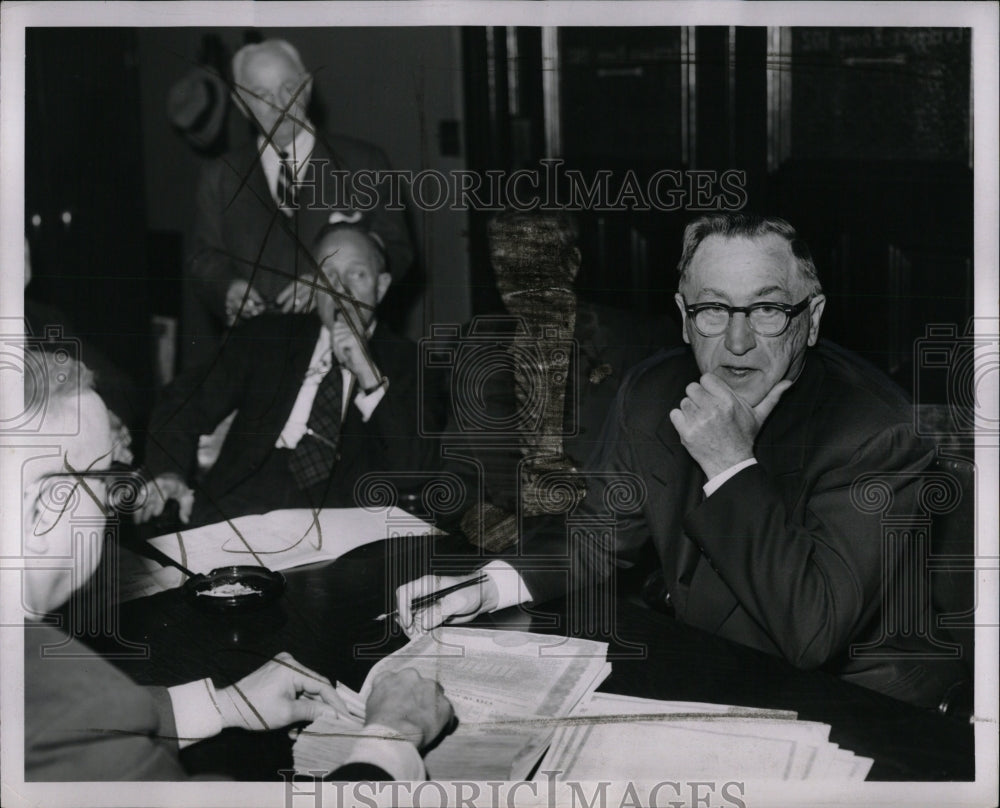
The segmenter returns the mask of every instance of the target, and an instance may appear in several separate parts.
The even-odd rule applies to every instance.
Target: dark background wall
[[[514,170],[553,155],[584,171],[634,171],[641,178],[658,169],[744,171],[747,207],[788,217],[811,243],[829,298],[824,333],[865,355],[909,388],[914,383],[913,351],[929,323],[954,323],[960,331],[972,310],[972,169],[970,162],[970,33],[964,29],[563,28],[545,45],[541,28],[267,28],[252,35],[285,37],[297,45],[316,78],[315,92],[326,127],[381,144],[396,168]],[[189,313],[181,279],[183,261],[191,241],[194,184],[204,159],[171,128],[166,115],[167,92],[197,59],[205,35],[215,35],[231,55],[248,33],[236,28],[29,29],[27,38],[26,157],[26,231],[31,239],[35,268],[31,294],[66,309],[81,330],[154,395],[150,314],[180,318],[180,357]],[[693,212],[687,203],[675,211],[582,211],[585,293],[647,315],[671,314],[680,231]],[[444,209],[433,213],[409,211],[420,262],[397,294],[397,315],[410,336],[421,337],[431,322],[459,322],[496,304],[492,274],[485,255],[485,214]],[[230,110],[226,133],[231,144],[251,136],[241,116]],[[920,392],[924,400],[942,401],[949,395],[943,380]],[[561,137],[550,140],[554,114]]]

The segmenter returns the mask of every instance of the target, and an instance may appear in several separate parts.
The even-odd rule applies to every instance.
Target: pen
[[[411,609],[414,610],[425,608],[439,601],[449,594],[459,590],[480,584],[488,580],[488,574],[484,572],[475,578],[467,580],[417,598],[411,601]],[[398,609],[380,615],[374,619],[378,621],[383,621],[390,617],[398,616]]]

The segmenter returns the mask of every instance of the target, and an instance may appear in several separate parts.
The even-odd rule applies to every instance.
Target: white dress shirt
[[[300,128],[295,138],[285,149],[288,155],[288,162],[295,178],[299,178],[308,162],[315,145],[315,135],[307,129]],[[278,146],[272,141],[265,146],[265,138],[259,137],[257,143],[260,154],[261,166],[265,176],[269,190],[276,203],[280,205],[277,189],[281,163],[280,151]]]
[[[405,781],[424,780],[426,773],[421,757],[414,744],[400,737],[398,732],[384,726],[373,724],[362,729],[345,761],[330,761],[331,767],[354,762],[369,763],[380,767],[396,780]],[[224,729],[222,714],[219,704],[220,695],[208,678],[168,688],[175,721],[179,748],[183,749],[197,742],[216,735]],[[249,720],[248,725],[253,726],[253,720]]]
[[[323,325],[301,387],[288,419],[275,444],[276,448],[294,449],[307,431],[307,425],[314,400],[322,380],[334,366],[335,362],[332,352],[330,331]],[[380,386],[367,395],[361,390],[356,391],[352,401],[361,413],[363,422],[367,423],[384,395],[386,387]],[[356,386],[353,374],[345,368],[339,367],[343,380],[341,421],[345,416],[351,394]],[[368,338],[375,331],[374,319],[367,329]]]

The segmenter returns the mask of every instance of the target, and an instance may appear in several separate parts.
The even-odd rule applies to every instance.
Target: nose
[[[738,312],[731,315],[725,334],[725,345],[728,351],[734,355],[740,356],[752,350],[756,345],[754,332],[750,327],[746,313]]]

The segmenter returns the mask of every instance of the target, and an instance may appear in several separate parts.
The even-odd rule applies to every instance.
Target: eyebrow
[[[789,291],[778,285],[769,285],[755,290],[750,296],[756,298],[767,296],[775,293],[779,293],[790,297]],[[731,299],[730,294],[722,290],[712,287],[706,287],[700,290],[698,297],[705,295],[713,296],[727,300]]]

